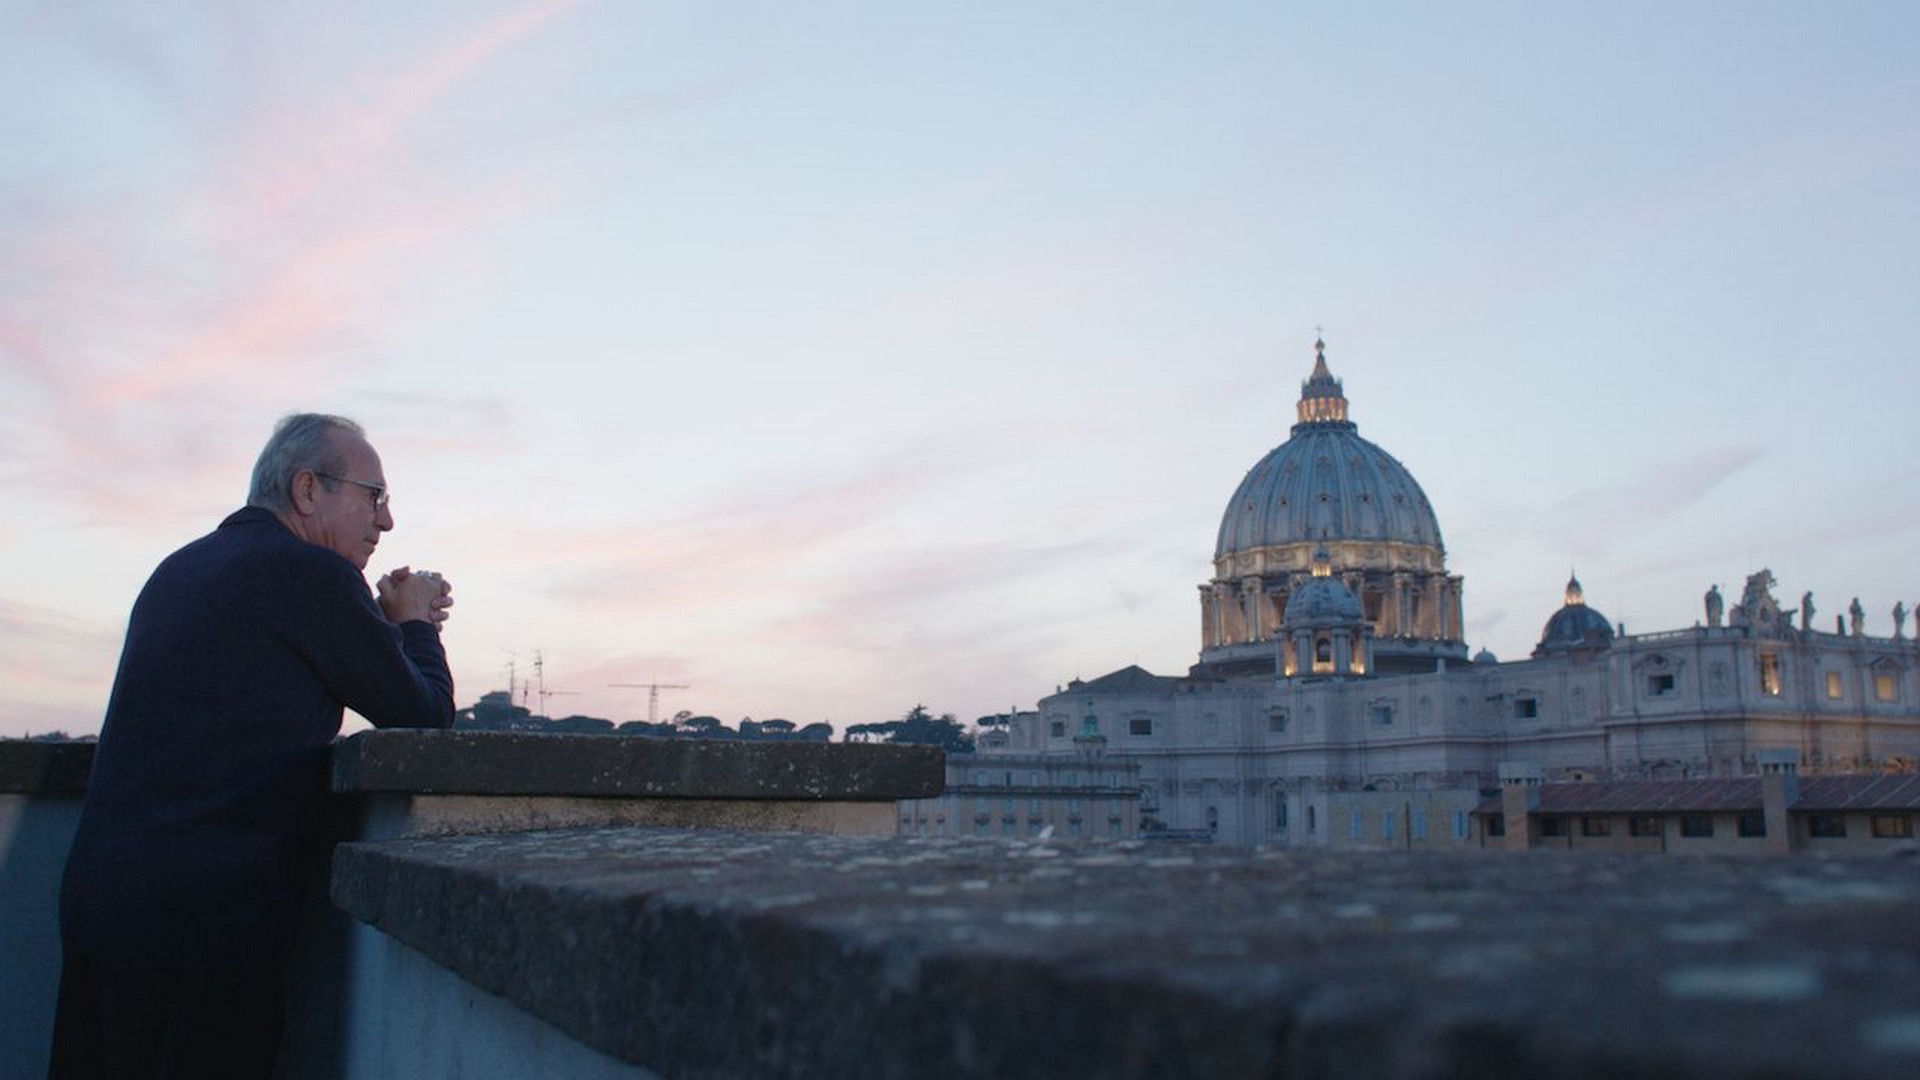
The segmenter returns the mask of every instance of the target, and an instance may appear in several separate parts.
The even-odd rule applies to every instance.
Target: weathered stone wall
[[[936,747],[732,742],[478,732],[387,731],[357,734],[335,745],[336,835],[372,839],[637,823],[744,831],[879,835],[893,832],[895,799],[934,797],[943,789],[944,757]],[[93,751],[92,744],[0,741],[0,958],[0,1077],[43,1075],[60,969],[57,900],[61,875],[77,822]],[[314,898],[293,983],[300,988],[287,1037],[284,1080],[342,1076],[350,1049],[364,1065],[368,1045],[356,1025],[385,1002],[412,1002],[404,993],[381,993],[384,976],[458,986],[453,976],[426,978],[417,966],[394,962],[379,935],[348,919],[317,894]],[[472,1063],[486,1060],[499,1076],[542,1075],[546,1066],[515,1074],[513,1054],[478,1044],[452,1048],[448,1057],[399,1061],[361,1075],[411,1075],[419,1062],[455,1062],[448,1076],[477,1076]],[[457,990],[408,1004],[406,1015],[427,1024],[482,1008],[485,998],[462,998]],[[565,1056],[571,1041],[529,1018],[527,1030],[550,1034],[533,1040]],[[367,956],[381,960],[376,970],[359,967]]]
[[[347,845],[336,860],[335,899],[349,911],[460,976],[612,1057],[676,1078],[721,1077],[1493,1077],[1910,1077],[1920,1070],[1920,932],[1910,915],[1920,898],[1920,860],[1677,860],[1551,853],[1450,855],[1163,849],[1157,845],[815,837],[607,829]]]

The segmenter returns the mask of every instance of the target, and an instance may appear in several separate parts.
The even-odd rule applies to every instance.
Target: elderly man
[[[52,1077],[245,1077],[271,1074],[285,1016],[283,979],[308,881],[324,864],[329,749],[348,706],[381,727],[448,727],[453,721],[452,681],[438,632],[451,604],[450,586],[435,574],[401,568],[379,578],[376,598],[362,574],[383,534],[394,527],[381,461],[359,426],[343,418],[302,413],[282,419],[255,464],[247,506],[162,562],[135,601],[62,891],[61,916],[65,961],[51,1067]]]

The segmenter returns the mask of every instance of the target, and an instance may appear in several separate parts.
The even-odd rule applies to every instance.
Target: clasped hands
[[[379,602],[387,618],[395,624],[417,620],[428,621],[437,631],[449,617],[453,602],[450,583],[434,571],[416,570],[403,566],[379,577],[376,586]]]

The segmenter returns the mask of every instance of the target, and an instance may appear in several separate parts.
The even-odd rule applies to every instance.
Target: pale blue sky
[[[447,637],[465,705],[543,649],[555,711],[644,716],[644,695],[607,682],[686,682],[662,708],[845,725],[893,717],[917,701],[971,719],[1129,663],[1179,674],[1198,651],[1198,601],[1222,508],[1246,469],[1285,436],[1319,325],[1362,432],[1407,463],[1437,508],[1475,648],[1524,655],[1576,567],[1592,604],[1633,631],[1690,626],[1706,586],[1771,566],[1785,601],[1814,590],[1825,623],[1858,594],[1880,634],[1895,600],[1920,601],[1911,561],[1920,336],[1920,7],[1904,3],[1278,4],[463,3],[0,4],[0,499],[0,732],[96,728],[131,599],[155,561],[240,503],[253,454],[280,413],[313,408],[360,417],[383,452],[399,524],[380,556],[447,572],[460,600]]]

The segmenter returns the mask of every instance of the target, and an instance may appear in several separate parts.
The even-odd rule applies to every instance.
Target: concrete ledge
[[[669,1076],[1218,1077],[1909,1077],[1920,1073],[1920,931],[1911,914],[1920,898],[1920,860],[1766,861],[1534,853],[1525,856],[1156,850],[1141,845],[744,835],[635,828],[346,844],[336,854],[333,894],[338,905],[457,974],[611,1056]]]
[[[9,739],[0,741],[0,793],[23,794],[41,796],[75,796],[84,793],[96,744],[90,741],[49,742]]]
[[[335,745],[333,787],[339,793],[409,793],[503,795],[855,801],[892,801],[938,795],[944,786],[944,753],[936,747],[886,744],[767,743],[558,734],[453,731],[389,730],[360,732]]]

